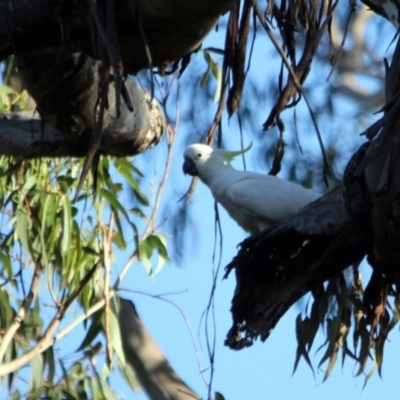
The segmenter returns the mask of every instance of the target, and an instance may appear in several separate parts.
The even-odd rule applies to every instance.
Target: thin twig
[[[55,331],[58,327],[67,311],[75,300],[81,293],[84,288],[93,276],[102,263],[100,259],[89,271],[79,284],[67,298],[65,302],[61,304],[58,311],[51,321],[42,337],[35,346],[18,358],[6,363],[0,364],[0,377],[11,373],[21,368],[28,363],[39,354],[40,354],[46,350],[55,343],[55,337],[52,337]]]
[[[315,114],[312,108],[304,89],[291,65],[278,41],[272,32],[264,18],[262,12],[258,6],[255,0],[253,0],[253,6],[260,22],[278,52],[289,72],[294,84],[295,84],[296,88],[303,96],[310,114],[317,136],[324,162],[324,180],[327,185],[327,177],[331,172],[328,159],[325,150],[322,140],[322,138],[316,118]],[[320,27],[320,31],[322,32],[330,18],[326,18]],[[334,9],[337,3],[337,0],[333,5],[332,9]]]
[[[19,329],[24,318],[32,303],[36,297],[39,289],[40,283],[40,279],[42,272],[41,266],[37,263],[35,266],[34,273],[33,275],[29,292],[23,301],[21,306],[14,319],[2,339],[0,345],[0,365],[3,361],[3,359],[8,346],[15,334]]]
[[[164,174],[160,183],[155,197],[154,204],[151,216],[148,222],[147,221],[147,226],[139,241],[145,240],[151,233],[154,229],[155,224],[154,222],[158,212],[162,194],[168,177],[169,175],[172,158],[172,150],[176,135],[176,133],[180,120],[180,114],[179,103],[177,100],[176,105],[176,122],[174,128],[172,128],[170,122],[166,123],[167,139],[168,152],[167,159]],[[117,291],[120,283],[130,268],[132,264],[138,257],[138,252],[139,251],[135,250],[123,268],[116,281],[113,287]],[[166,108],[166,98],[162,103],[164,108]]]
[[[54,342],[58,341],[65,336],[71,331],[78,325],[82,322],[87,319],[100,309],[104,307],[106,299],[102,298],[81,315],[75,319],[72,323],[58,333],[54,338]],[[114,285],[112,289],[109,290],[109,298],[110,300],[115,296],[119,289],[119,286],[132,264],[137,258],[137,252],[135,251],[130,257],[125,264]]]
[[[107,358],[107,364],[111,366],[112,364],[113,357],[111,332],[110,331],[110,276],[111,272],[110,257],[111,247],[113,232],[112,233],[114,218],[114,214],[112,211],[110,217],[109,225],[107,231],[104,227],[103,234],[103,248],[104,270],[105,277],[104,278],[104,287],[103,291],[105,303],[104,314],[105,325],[106,345],[107,350],[106,354]]]
[[[62,330],[54,337],[53,342],[51,345],[57,342],[64,337],[70,332],[78,325],[87,319],[100,309],[104,307],[105,303],[105,299],[103,298],[102,298],[77,318],[74,319],[72,323]],[[113,289],[112,288],[109,292],[109,296],[111,300],[117,292]]]
[[[177,119],[174,128],[172,128],[169,122],[166,124],[167,140],[167,146],[168,150],[167,155],[166,165],[163,176],[157,190],[150,220],[144,233],[144,236],[147,236],[150,232],[154,230],[154,222],[159,209],[163,191],[168,178],[172,162],[172,153],[173,145],[175,140],[176,132],[178,128],[180,120],[179,117],[179,103],[177,100],[176,105]]]
[[[219,218],[218,205],[215,201],[215,213],[216,217],[215,222],[215,231],[214,233],[215,237],[212,261],[213,268],[212,269],[212,285],[207,306],[201,317],[205,316],[205,331],[207,348],[210,364],[210,381],[208,385],[208,399],[211,399],[212,386],[215,370],[215,360],[216,344],[217,340],[216,335],[215,301],[215,295],[217,287],[217,282],[222,261],[223,239],[220,217]],[[220,236],[219,247],[219,258],[217,268],[214,268],[217,242],[217,237]],[[212,340],[210,340],[209,327],[209,316],[211,310],[212,328],[213,335]]]
[[[346,22],[346,24],[343,35],[342,40],[335,56],[332,62],[332,67],[327,79],[328,82],[329,80],[337,66],[338,62],[343,51],[344,46],[348,33],[348,31],[349,27],[355,16],[356,10],[356,1],[352,0],[350,2],[350,14]]]
[[[181,315],[183,319],[189,333],[192,343],[193,348],[195,353],[199,372],[205,385],[209,388],[209,384],[204,375],[204,368],[202,367],[199,349],[195,337],[194,333],[189,320],[184,311],[178,304],[164,297],[169,295],[178,295],[183,293],[183,292],[154,295],[141,291],[124,288],[120,288],[119,291],[128,292],[145,296],[158,300],[162,300],[162,301],[166,302],[176,308]]]

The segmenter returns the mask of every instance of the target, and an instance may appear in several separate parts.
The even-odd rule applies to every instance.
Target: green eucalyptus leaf
[[[146,221],[147,219],[147,218],[141,209],[135,207],[135,208],[130,209],[129,212],[140,217],[142,219]]]
[[[43,353],[44,363],[44,364],[47,368],[47,384],[52,383],[54,379],[56,371],[56,367],[54,355],[54,351],[53,346],[51,346]]]
[[[102,325],[101,321],[103,314],[104,310],[100,310],[93,315],[91,324],[90,325],[82,342],[76,351],[78,352],[83,350],[89,346],[102,330]]]
[[[63,361],[60,358],[59,363],[62,373],[64,386],[65,384],[66,386],[66,392],[68,392],[71,390],[70,385],[70,381],[68,372],[65,366],[64,365]]]
[[[118,368],[121,374],[128,384],[133,390],[138,391],[140,390],[140,385],[136,375],[129,363],[126,363],[124,367],[121,363],[118,363]]]
[[[147,239],[151,246],[159,252],[160,256],[162,256],[165,260],[169,260],[169,258],[166,245],[167,246],[165,238],[163,236],[156,234],[151,234]]]
[[[20,400],[21,398],[20,392],[17,390],[16,390],[12,393],[11,398],[11,400]]]
[[[3,84],[4,85],[0,85],[0,94],[4,94],[8,95],[12,94],[13,95],[18,95],[12,88],[8,86]]]
[[[0,252],[0,264],[2,264],[2,271],[6,272],[7,279],[8,277],[10,280],[13,275],[13,271],[11,263],[10,258],[8,255],[1,251]]]
[[[31,231],[31,224],[32,226],[31,220],[24,209],[18,208],[16,212],[16,232],[24,250],[33,260],[34,256],[31,239],[28,235]]]
[[[42,386],[42,382],[43,370],[44,366],[42,354],[39,354],[35,357],[34,357],[30,364],[31,366],[31,376],[29,386],[29,390],[31,391],[36,389]]]
[[[125,364],[125,355],[123,349],[120,330],[119,322],[117,317],[113,311],[111,309],[110,316],[110,328],[111,340],[111,344],[118,357],[119,360],[124,367]]]
[[[113,209],[115,212],[120,213],[129,221],[129,217],[125,209],[114,195],[109,191],[105,189],[101,189],[100,191],[100,195],[106,200]]]
[[[215,90],[214,102],[218,102],[220,98],[221,93],[222,81],[222,71],[218,64],[214,60],[211,56],[209,52],[205,50],[203,50],[203,56],[208,66],[206,73],[205,73],[201,82],[202,87],[204,87],[207,80],[208,80],[210,73],[210,71],[216,80],[217,84],[216,92]]]
[[[153,249],[146,240],[144,240],[139,242],[138,247],[138,255],[139,259],[145,268],[146,272],[150,275],[152,271],[150,259]]]
[[[63,206],[63,214],[62,231],[61,250],[63,255],[65,255],[69,252],[70,248],[71,240],[71,228],[72,224],[71,205],[70,200],[66,197],[64,197]]]
[[[127,170],[131,174],[135,174],[142,178],[144,177],[143,173],[134,165],[126,158],[117,158],[116,161],[116,167],[118,171],[122,170],[123,169]]]

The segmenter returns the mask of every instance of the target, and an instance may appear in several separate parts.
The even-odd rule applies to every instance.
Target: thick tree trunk
[[[199,47],[203,39],[216,24],[220,15],[229,10],[235,0],[203,1],[167,0],[83,2],[79,1],[41,0],[33,2],[0,0],[0,57],[9,54],[15,54],[18,67],[28,91],[37,104],[37,111],[44,121],[63,135],[52,142],[63,143],[62,152],[54,148],[55,154],[74,155],[88,155],[101,127],[100,153],[125,156],[144,151],[158,142],[163,132],[163,115],[156,101],[147,94],[140,91],[132,81],[123,78],[128,73],[135,73],[141,69],[153,66],[164,72],[169,62],[180,59]],[[28,149],[19,151],[20,154],[41,155],[39,147],[48,155],[50,147],[45,143],[34,150]],[[103,116],[99,106],[104,93],[108,93]],[[9,154],[9,149],[2,147],[0,154]],[[65,149],[70,149],[72,153],[66,154]]]
[[[140,19],[153,61],[153,65],[156,66],[179,59],[198,48],[205,37],[216,24],[220,16],[230,10],[236,0],[140,0],[134,1],[122,0],[113,2],[115,6],[115,18],[125,73],[134,73],[149,66],[141,32],[138,26],[138,19]],[[67,1],[57,0],[38,0],[30,3],[24,0],[0,0],[0,49],[16,40],[23,46],[30,48],[60,47],[62,42],[61,34],[63,29],[69,28],[69,43],[76,53],[83,51],[89,54],[93,54],[90,32],[91,17],[87,7],[87,1],[71,1],[72,5],[71,14],[66,7]],[[131,10],[131,4],[138,4],[137,11]]]

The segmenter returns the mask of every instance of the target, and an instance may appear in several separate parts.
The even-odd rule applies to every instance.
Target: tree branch
[[[30,111],[26,111],[0,116],[0,140],[2,144],[0,151],[1,155],[29,158],[34,157],[56,157],[69,156],[82,157],[85,153],[85,146],[79,138],[64,135],[48,124],[42,124],[39,115]]]
[[[124,299],[120,299],[119,321],[124,351],[126,360],[132,367],[136,373],[141,385],[147,393],[150,398],[156,400],[187,400],[200,399],[200,396],[191,390],[172,368],[162,352],[152,338],[142,323],[132,302]]]
[[[41,120],[38,114],[32,111],[24,111],[0,116],[0,140],[2,144],[0,148],[0,155],[12,156],[28,158],[41,157],[85,157],[88,144],[87,138],[83,136],[74,136],[58,130]],[[106,127],[100,150],[101,154],[124,157],[134,155],[143,150],[141,146],[135,148],[132,142],[134,138],[134,131],[124,129],[122,120],[115,120],[116,128],[113,132],[110,126]],[[148,127],[147,132],[142,133],[140,137],[158,137],[162,128],[161,113],[154,99],[147,111],[140,117],[143,121],[143,131]],[[127,115],[127,126],[134,126],[133,115]],[[147,93],[141,102],[146,104]],[[140,125],[140,121],[136,121],[136,125]],[[147,113],[148,119],[143,118]]]
[[[153,63],[155,67],[179,59],[197,49],[210,31],[216,24],[220,16],[228,11],[236,0],[204,0],[200,1],[174,0],[138,0],[138,15],[142,22],[143,29],[149,43]],[[60,45],[65,38],[60,37],[60,20],[62,16],[70,26],[68,41],[71,48],[78,52],[83,52],[94,57],[90,34],[90,14],[87,7],[87,2],[73,2],[71,15],[61,16],[62,0],[38,0],[34,2],[27,2],[23,0],[14,0],[11,8],[8,0],[0,0],[0,45],[5,48],[14,39],[18,39],[18,45],[28,48],[45,48],[54,47],[60,49]],[[125,73],[136,73],[140,70],[149,67],[149,60],[134,16],[131,9],[129,0],[115,2],[115,20]],[[34,29],[36,35],[31,35]]]
[[[112,34],[102,31],[103,21],[98,20],[97,28],[92,33],[90,21],[97,10],[88,9],[86,2],[73,2],[69,11],[64,10],[62,0],[39,1],[34,3],[15,0],[12,8],[5,0],[0,0],[0,43],[2,47],[13,46],[19,72],[29,93],[35,100],[40,117],[59,132],[47,130],[53,137],[40,133],[34,140],[18,136],[22,141],[1,135],[7,145],[2,154],[20,155],[26,157],[57,156],[94,156],[91,152],[123,156],[140,153],[157,144],[163,132],[164,118],[158,104],[150,95],[142,93],[131,80],[122,78],[128,73],[134,73],[149,66],[149,58],[143,42],[143,34],[148,42],[152,59],[162,72],[165,65],[189,54],[200,46],[203,39],[215,25],[220,15],[228,11],[235,0],[180,1],[164,0],[138,1],[137,13],[133,16],[129,0],[117,2],[112,16],[108,15],[104,18],[112,18],[111,25],[118,28]],[[111,53],[116,54],[113,60],[107,58]],[[96,145],[94,149],[89,146],[95,139]],[[99,110],[99,103],[106,105]],[[113,80],[116,85],[108,85]],[[136,27],[139,22],[141,31]]]
[[[21,368],[39,354],[40,354],[53,345],[60,336],[56,337],[52,337],[69,308],[75,300],[81,293],[88,281],[93,278],[94,274],[98,270],[102,263],[100,259],[88,272],[77,287],[72,292],[59,308],[56,314],[51,321],[43,335],[36,345],[20,357],[8,362],[0,364],[0,377],[11,373]]]
[[[367,252],[368,242],[365,236],[366,232],[355,222],[351,218],[346,207],[342,186],[338,186],[321,198],[302,209],[298,215],[280,223],[257,236],[249,238],[242,243],[239,253],[227,267],[227,274],[234,268],[236,272],[237,285],[232,303],[233,325],[227,336],[226,344],[233,349],[239,349],[252,345],[256,338],[266,339],[279,320],[290,307],[306,293],[354,263],[360,261]]]
[[[31,284],[30,289],[28,294],[23,301],[21,306],[18,312],[15,316],[13,321],[2,338],[0,344],[0,365],[3,361],[4,355],[7,351],[7,347],[13,338],[14,334],[18,331],[25,317],[26,313],[29,309],[32,303],[36,297],[39,289],[42,270],[41,266],[36,262]]]

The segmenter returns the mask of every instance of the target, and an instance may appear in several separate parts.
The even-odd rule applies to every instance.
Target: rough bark
[[[133,368],[142,387],[152,400],[186,400],[201,399],[198,395],[189,388],[175,372],[151,336],[142,323],[132,302],[124,299],[120,299],[120,303],[119,320],[121,333],[126,360]]]
[[[372,245],[367,257],[373,269],[373,274],[365,293],[364,301],[369,309],[374,326],[384,314],[386,306],[386,300],[388,293],[399,293],[400,283],[400,249],[398,245],[400,241],[400,98],[400,41],[398,41],[396,47],[391,66],[387,67],[385,88],[386,92],[386,103],[384,107],[384,114],[379,124],[370,134],[372,139],[361,155],[357,168],[352,170],[349,178],[357,184],[359,188],[358,195],[350,196],[350,203],[363,204],[361,213],[355,211],[357,207],[352,207],[352,214],[359,219],[363,218],[365,229],[369,229]]]
[[[49,125],[43,125],[38,115],[31,111],[16,113],[9,115],[4,115],[0,117],[0,137],[1,147],[0,151],[2,155],[11,156],[20,156],[28,158],[33,157],[51,157],[72,156],[83,157],[86,146],[85,143],[79,144],[79,138],[67,137]]]
[[[99,74],[100,62],[80,54],[65,55],[62,62],[57,63],[58,51],[21,52],[16,59],[26,87],[37,103],[37,111],[36,118],[40,115],[48,132],[43,138],[48,142],[64,144],[61,149],[54,148],[54,156],[61,154],[66,156],[85,155],[98,118],[97,104],[98,100],[98,87],[100,83],[100,78]],[[130,80],[126,80],[125,87],[133,107],[131,112],[126,102],[120,102],[119,113],[117,117],[115,87],[110,84],[108,92],[108,107],[104,110],[102,129],[102,138],[100,152],[106,154],[124,156],[136,154],[145,150],[158,142],[162,135],[164,127],[163,114],[160,106],[149,94],[138,89],[135,83]],[[7,126],[4,122],[0,126],[0,131],[4,132]],[[41,156],[39,150],[40,146],[36,146],[35,156]],[[0,153],[7,154],[7,148],[2,146]],[[30,153],[30,149],[21,150],[21,154]],[[48,151],[51,147],[41,146]],[[54,138],[50,138],[50,134],[56,134]],[[15,141],[12,137],[7,141]],[[64,151],[68,148],[69,152]]]
[[[306,207],[295,217],[285,221],[255,237],[251,237],[242,243],[239,253],[227,268],[227,274],[234,268],[236,273],[237,285],[232,303],[233,325],[227,336],[226,344],[233,349],[239,349],[252,345],[256,338],[266,339],[279,320],[290,307],[306,293],[316,288],[329,278],[334,276],[352,264],[360,261],[366,253],[367,243],[364,233],[352,219],[346,208],[343,187],[339,186],[333,190]]]
[[[41,120],[38,114],[33,111],[25,111],[0,116],[0,154],[8,156],[20,156],[25,158],[40,157],[84,157],[87,149],[87,138],[83,135],[79,136],[67,135]],[[125,157],[140,153],[140,147],[135,149],[128,137],[124,141],[124,137],[116,136],[115,140],[108,138],[102,141],[100,149],[100,154]],[[142,128],[142,133],[139,138],[148,135],[153,138],[153,129],[160,129],[160,125],[149,126],[146,132],[144,126],[148,125],[148,120],[145,119]],[[159,110],[157,107],[152,117],[152,110],[150,110],[150,122],[153,117],[156,121],[159,117]],[[133,115],[127,115],[127,120],[134,124]],[[126,133],[132,135],[136,140],[140,140],[135,135],[133,130]],[[110,132],[110,134],[115,134],[115,132]]]
[[[124,0],[115,2],[115,13],[118,35],[124,67],[126,73],[134,73],[149,66],[149,61],[145,51],[143,40],[138,24],[139,17],[149,45],[154,67],[178,59],[197,49],[205,37],[216,24],[221,14],[227,13],[236,0],[205,0],[201,1],[193,0],[141,0],[135,1]],[[44,48],[55,47],[60,48],[62,41],[61,33],[63,27],[69,29],[69,43],[75,52],[84,52],[89,55],[93,53],[90,32],[90,17],[86,1],[72,1],[71,12],[64,7],[67,2],[60,0],[41,0],[33,2],[27,2],[23,0],[0,0],[0,49],[12,44],[16,39],[19,44],[28,48]],[[136,12],[132,10],[131,4],[138,4]]]
[[[151,1],[90,2],[57,0],[29,2],[21,0],[0,0],[0,58],[13,53],[26,88],[37,104],[37,111],[41,118],[64,136],[50,141],[63,145],[61,151],[54,146],[54,155],[88,155],[91,159],[96,152],[123,156],[142,152],[158,142],[163,132],[163,115],[156,101],[146,93],[142,93],[130,79],[125,79],[127,73],[135,73],[141,69],[153,66],[164,72],[169,62],[187,56],[200,45],[204,38],[215,25],[220,15],[228,10],[235,0],[205,1]],[[18,153],[42,156],[36,145],[35,152],[30,148]],[[50,146],[42,144],[43,154],[49,155]],[[8,154],[8,149],[2,149],[4,154]],[[106,101],[101,100],[107,95]]]

